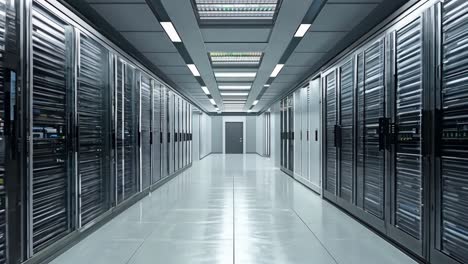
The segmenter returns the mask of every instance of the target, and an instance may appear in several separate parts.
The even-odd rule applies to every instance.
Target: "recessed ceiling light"
[[[248,113],[251,113],[253,111],[251,110],[247,110]]]
[[[251,86],[249,85],[220,85],[217,87],[221,90],[250,90],[251,88]]]
[[[160,22],[161,25],[173,43],[174,42],[182,42],[182,41],[177,32],[172,22]]]
[[[265,84],[264,87],[270,87],[270,84]]]
[[[223,93],[222,91],[221,95],[224,96],[246,96],[249,94],[247,93],[229,93],[225,92]]]
[[[189,68],[193,75],[197,77],[201,75],[200,74],[197,68],[194,64],[187,64],[188,68]]]
[[[253,105],[255,105],[260,101],[256,100],[251,104]]]
[[[206,95],[210,95],[210,93],[207,87],[206,86],[202,86],[201,88]]]
[[[277,76],[284,66],[284,64],[277,64],[274,69],[270,77],[277,77]]]
[[[301,24],[297,30],[294,36],[295,37],[304,37],[304,36],[307,32],[309,29],[311,25],[312,24]]]
[[[271,20],[274,18],[277,8],[278,0],[231,0],[227,1],[213,0],[195,0],[198,13],[201,20],[237,20],[254,19]]]
[[[215,72],[215,77],[220,78],[252,78],[256,77],[256,73],[254,72]]]
[[[209,101],[214,105],[216,105],[216,103],[214,99],[210,98]]]

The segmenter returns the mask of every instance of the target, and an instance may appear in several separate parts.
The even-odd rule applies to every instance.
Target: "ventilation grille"
[[[340,118],[342,134],[342,138],[340,162],[341,164],[340,169],[341,171],[340,194],[342,198],[350,202],[352,201],[353,173],[354,150],[353,145],[354,136],[353,129],[354,117],[353,119],[354,107],[354,64],[352,60],[341,66],[340,77],[341,93],[340,100],[341,116]]]
[[[336,99],[336,81],[335,72],[332,72],[325,77],[326,87],[326,111],[327,109],[326,118],[327,141],[326,158],[327,162],[326,175],[326,190],[336,195],[336,191],[337,163],[337,154],[335,142],[335,131],[337,122],[336,115],[337,104]]]
[[[68,233],[70,228],[69,217],[70,202],[69,198],[69,174],[70,160],[68,154],[67,134],[68,128],[68,106],[71,102],[70,94],[66,92],[70,84],[70,75],[67,71],[69,68],[71,55],[68,53],[71,49],[67,44],[71,35],[71,29],[43,13],[38,8],[34,7],[32,17],[33,30],[32,35],[33,57],[33,160],[32,187],[32,215],[33,249],[36,253],[59,239]]]
[[[421,139],[422,107],[422,49],[421,26],[419,19],[398,31],[396,35],[396,70],[397,75],[396,108],[397,143],[396,158],[396,213],[395,218],[397,227],[411,235],[419,239],[421,235],[422,171]]]
[[[384,41],[378,41],[369,47],[364,54],[365,65],[364,80],[365,89],[364,94],[364,143],[363,141],[365,163],[364,172],[364,208],[369,212],[383,219],[384,197],[384,156],[383,152],[379,150],[379,135],[378,131],[379,125],[379,118],[384,117],[385,101],[384,78]]]
[[[80,180],[81,192],[81,223],[84,225],[103,213],[109,208],[107,201],[109,181],[107,180],[109,176],[109,164],[106,158],[106,152],[109,148],[108,135],[110,134],[108,122],[109,118],[107,108],[109,105],[107,101],[109,97],[107,93],[110,89],[108,85],[108,62],[109,64],[108,52],[99,44],[85,36],[81,34],[80,45],[80,61],[79,82],[77,94],[78,98],[78,104],[79,148],[79,155],[78,168]]]
[[[443,53],[442,110],[443,114],[441,122],[442,134],[441,150],[442,160],[442,250],[447,254],[459,260],[464,263],[468,263],[468,164],[468,81],[465,75],[468,71],[468,45],[466,41],[468,37],[468,2],[463,0],[448,0],[443,3]]]

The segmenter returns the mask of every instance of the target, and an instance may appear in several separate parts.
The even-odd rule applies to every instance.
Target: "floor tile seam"
[[[232,205],[233,223],[233,238],[232,242],[233,244],[233,248],[232,253],[233,251],[233,256],[232,263],[235,264],[236,262],[235,258],[236,256],[236,247],[235,249],[236,243],[236,235],[235,237],[236,230],[235,223],[236,218],[235,211],[236,211],[235,204],[235,177],[236,176],[232,175]]]
[[[129,259],[124,263],[126,264],[130,264],[132,260],[137,253],[143,245],[151,235],[152,235],[156,228],[153,228],[145,237],[143,240],[136,249],[131,255]]]
[[[297,212],[294,208],[291,207],[291,209],[296,215],[300,220],[312,234],[315,238],[325,250],[328,254],[333,260],[336,264],[340,264],[339,263],[337,260],[325,245],[321,239],[317,236],[303,219]]]

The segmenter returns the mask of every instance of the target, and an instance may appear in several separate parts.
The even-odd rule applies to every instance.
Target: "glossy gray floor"
[[[274,167],[271,160],[255,155],[212,155],[195,164],[191,168],[148,196],[56,259],[53,263],[59,264],[78,263],[108,264],[130,263],[135,264],[162,263],[166,264],[219,263],[225,264],[232,263],[262,263],[269,264],[306,263],[329,264],[327,263],[392,264],[416,263],[413,260],[342,212]]]

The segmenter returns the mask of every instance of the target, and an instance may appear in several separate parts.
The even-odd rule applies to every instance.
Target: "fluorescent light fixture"
[[[241,20],[250,19],[273,20],[278,8],[278,0],[228,0],[230,1],[222,0],[195,0],[196,5],[199,17],[202,20]]]
[[[221,90],[250,90],[251,88],[251,86],[249,85],[220,85],[217,87]]]
[[[251,110],[247,110],[248,113],[251,113],[253,111]]]
[[[277,77],[277,76],[284,66],[284,64],[277,64],[274,69],[270,77]]]
[[[270,84],[265,84],[264,87],[270,87]]]
[[[248,96],[248,93],[225,93],[227,92],[223,93],[222,91],[221,95],[224,96]]]
[[[217,65],[257,65],[261,62],[262,52],[210,52],[209,54],[212,64],[216,66]]]
[[[301,24],[297,30],[294,36],[295,37],[304,37],[304,36],[307,32],[311,26],[311,24]]]
[[[182,42],[182,41],[177,32],[172,22],[160,22],[161,25],[173,43],[174,42]]]
[[[214,98],[213,100],[212,98],[208,100],[214,105],[216,105],[216,101],[215,103]]]
[[[218,78],[255,78],[256,76],[256,72],[215,72],[215,77]]]
[[[200,74],[197,68],[194,64],[187,64],[188,68],[189,68],[193,75],[197,77],[201,75]]]
[[[217,106],[215,109],[216,111],[220,111],[220,110]]]
[[[206,86],[202,86],[201,88],[206,95],[210,95],[210,93],[207,87]]]
[[[251,104],[253,105],[255,105],[260,101],[256,100]]]

